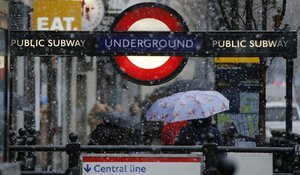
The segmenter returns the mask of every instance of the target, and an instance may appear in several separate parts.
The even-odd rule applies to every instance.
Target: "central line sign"
[[[89,155],[83,155],[81,158],[81,175],[97,175],[101,174],[110,175],[198,175],[202,174],[202,155],[198,154],[190,155],[176,155],[164,154],[156,155],[148,154],[142,155],[108,154],[93,154]]]

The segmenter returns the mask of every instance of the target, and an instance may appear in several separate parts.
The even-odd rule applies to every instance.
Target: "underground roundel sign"
[[[164,5],[153,3],[142,3],[130,7],[124,11],[118,16],[114,22],[111,27],[111,32],[121,32],[132,31],[136,32],[140,31],[149,32],[154,31],[187,32],[188,28],[182,18],[177,12],[170,8]],[[120,73],[130,80],[136,83],[146,85],[155,85],[163,83],[168,81],[175,77],[183,68],[185,66],[187,59],[183,56],[154,56],[125,55],[121,56],[114,56],[112,60],[114,65],[118,71]]]

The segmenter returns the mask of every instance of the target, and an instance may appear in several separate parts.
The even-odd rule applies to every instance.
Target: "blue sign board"
[[[130,54],[142,54],[146,53],[151,55],[161,53],[168,54],[166,55],[179,54],[196,53],[200,51],[201,47],[201,40],[200,35],[191,34],[187,34],[155,33],[142,34],[142,33],[131,34],[123,33],[110,33],[106,34],[102,33],[96,36],[97,40],[97,51],[101,53],[113,52],[117,54],[122,53],[127,55]]]

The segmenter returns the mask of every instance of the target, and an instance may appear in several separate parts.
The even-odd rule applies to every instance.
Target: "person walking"
[[[188,123],[188,121],[186,119],[185,121],[181,121],[172,123],[164,123],[164,125],[162,127],[161,139],[161,143],[164,145],[174,145],[176,137],[183,127],[185,127]]]
[[[202,145],[209,142],[213,142],[219,145],[219,146],[223,146],[223,141],[221,137],[220,133],[218,129],[212,122],[212,117],[208,117],[208,118],[199,119],[189,120],[187,125],[181,129],[175,140],[175,145]]]
[[[92,132],[90,135],[89,145],[126,145],[127,139],[125,139],[127,131],[125,129],[115,125],[112,123],[104,121],[101,122],[101,123],[97,125],[97,126]]]
[[[89,114],[89,123],[92,129],[93,129],[90,135],[89,140],[89,145],[128,145],[139,144],[142,140],[140,141],[136,134],[135,129],[139,127],[140,123],[139,121],[133,118],[126,113],[118,110],[112,111],[108,105],[101,103],[97,102],[92,110]]]
[[[108,121],[107,121],[97,118],[97,115],[103,114],[112,110],[112,108],[108,105],[103,103],[97,102],[96,102],[93,108],[88,115],[88,122],[90,126],[92,131],[89,137],[89,145],[121,145],[123,144],[124,136],[124,131],[119,127]]]
[[[238,136],[239,135],[234,123],[232,122],[225,122],[223,126],[220,131],[225,146],[235,146],[235,140]]]
[[[142,109],[141,104],[139,100],[137,100],[129,106],[129,114],[133,121],[138,121],[140,123],[139,127],[132,128],[130,131],[129,136],[131,138],[130,140],[132,141],[131,145],[143,145],[144,143],[144,125],[143,127],[141,116],[142,118]]]
[[[106,103],[102,103],[97,101],[91,110],[88,114],[88,123],[91,129],[92,132],[99,124],[103,123],[103,121],[101,120],[99,120],[95,118],[96,114],[105,112],[110,111],[113,109],[108,105]]]

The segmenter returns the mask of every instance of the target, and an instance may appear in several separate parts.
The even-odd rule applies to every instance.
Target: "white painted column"
[[[17,67],[16,70],[17,70],[16,73],[16,90],[17,94],[24,95],[24,70],[25,58],[23,57],[17,57],[16,60],[17,65],[15,66]],[[24,112],[20,110],[18,110],[16,114],[17,115],[16,122],[16,129],[23,128],[24,128]]]
[[[40,93],[41,78],[40,67],[41,67],[40,64],[41,64],[40,57],[35,57],[33,58],[35,61],[34,66],[34,70],[35,78],[34,76],[35,82],[35,130],[38,131],[40,130]]]

